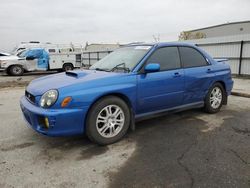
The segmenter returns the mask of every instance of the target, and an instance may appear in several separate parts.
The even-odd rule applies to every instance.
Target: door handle
[[[209,67],[207,70],[207,73],[211,73],[212,71]]]
[[[175,72],[173,77],[180,77],[182,75],[178,72]]]

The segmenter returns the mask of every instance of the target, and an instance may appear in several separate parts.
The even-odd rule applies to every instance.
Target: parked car
[[[12,55],[7,53],[0,53],[0,71],[6,71],[6,69],[8,73],[10,71],[5,68],[10,62],[16,62],[20,59],[23,59],[21,58],[20,57],[16,55]]]
[[[13,55],[8,53],[0,52],[0,61],[9,60],[15,60],[20,58],[16,55]]]
[[[42,134],[53,136],[62,136],[86,133],[89,139],[101,145],[110,144],[120,140],[126,133],[130,127],[134,128],[134,121],[150,117],[167,112],[172,112],[194,108],[204,108],[207,113],[215,113],[219,111],[223,105],[227,104],[227,99],[231,92],[233,84],[230,68],[228,64],[224,62],[218,62],[213,59],[205,52],[194,45],[182,43],[158,43],[156,44],[132,45],[121,48],[113,52],[90,67],[90,70],[81,70],[65,72],[36,79],[31,82],[26,89],[25,94],[21,99],[21,108],[26,121],[30,127]]]

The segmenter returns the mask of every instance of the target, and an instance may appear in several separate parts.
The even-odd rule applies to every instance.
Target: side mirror
[[[150,63],[146,65],[144,69],[145,73],[156,72],[160,71],[160,65],[156,63]]]
[[[26,60],[34,60],[36,58],[33,56],[28,56],[27,55]]]

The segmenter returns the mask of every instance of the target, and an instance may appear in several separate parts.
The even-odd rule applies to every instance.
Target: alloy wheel
[[[218,87],[214,87],[210,95],[210,103],[212,108],[216,109],[220,107],[222,100],[222,92],[220,88]]]
[[[124,125],[125,121],[125,116],[123,111],[119,106],[115,105],[109,105],[105,107],[99,112],[96,122],[96,127],[99,134],[104,137],[106,138],[110,138],[116,136],[122,129]]]

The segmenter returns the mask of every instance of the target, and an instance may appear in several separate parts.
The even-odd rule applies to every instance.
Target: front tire
[[[69,71],[74,69],[73,65],[71,63],[67,63],[63,65],[63,71]]]
[[[86,132],[89,139],[94,142],[100,145],[105,145],[114,143],[120,140],[126,133],[129,127],[130,121],[130,111],[127,105],[123,100],[118,97],[112,96],[108,96],[98,101],[93,105],[88,114],[86,128]]]
[[[14,76],[19,76],[23,75],[24,71],[23,67],[19,65],[12,65],[7,71],[8,74]]]
[[[205,99],[205,111],[212,114],[215,113],[219,112],[222,106],[224,100],[225,102],[225,91],[223,86],[219,83],[215,83],[209,90]]]

